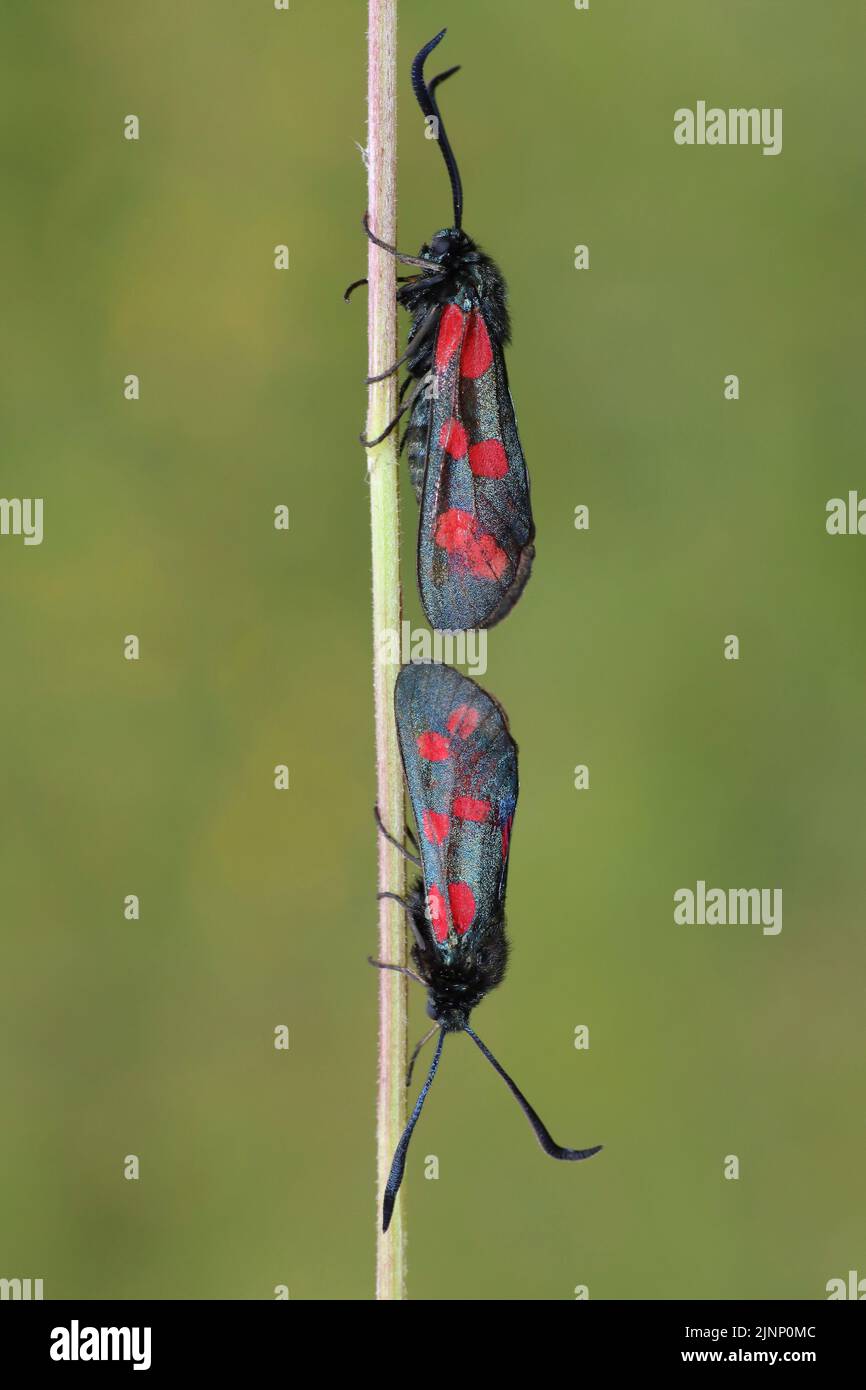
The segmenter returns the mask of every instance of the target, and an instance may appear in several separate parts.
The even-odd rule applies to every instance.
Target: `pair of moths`
[[[402,440],[420,509],[417,561],[419,590],[431,626],[452,631],[491,627],[510,611],[526,586],[534,556],[534,531],[526,466],[516,426],[503,352],[510,336],[505,281],[495,264],[462,229],[463,195],[459,172],[438,108],[435,89],[458,69],[452,68],[426,82],[424,62],[444,36],[444,30],[419,51],[412,65],[412,87],[425,118],[432,119],[451,183],[454,225],[436,233],[414,258],[381,241],[364,221],[369,239],[419,272],[402,280],[396,299],[412,316],[407,350],[386,376],[408,367],[399,398],[413,391],[386,430],[368,448],[382,441],[408,412],[410,418]],[[503,709],[475,683],[445,665],[404,666],[395,685],[395,713],[405,776],[419,833],[419,855],[412,854],[380,824],[380,829],[423,871],[404,904],[413,938],[411,977],[427,987],[431,1028],[413,1052],[407,1083],[420,1048],[438,1032],[432,1065],[396,1150],[383,1198],[383,1230],[389,1227],[404,1172],[409,1142],[440,1063],[446,1034],[466,1032],[514,1094],[545,1154],[570,1162],[593,1156],[601,1146],[575,1150],[558,1145],[518,1087],[469,1024],[472,1009],[504,978],[508,953],[504,909],[510,842],[518,792],[517,753]],[[403,969],[389,962],[372,962],[384,969]]]

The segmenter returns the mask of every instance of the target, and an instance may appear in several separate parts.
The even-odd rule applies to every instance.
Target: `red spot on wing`
[[[474,379],[481,377],[492,362],[493,355],[488,332],[482,316],[476,309],[470,314],[461,356],[460,371],[463,377]]]
[[[440,734],[430,731],[426,731],[417,737],[417,744],[420,756],[428,761],[443,761],[448,758],[450,751],[450,742],[448,738]]]
[[[430,921],[436,940],[440,942],[444,941],[448,933],[448,925],[446,905],[442,893],[434,883],[427,894],[427,907]]]
[[[466,432],[461,422],[454,418],[444,422],[440,431],[439,442],[441,447],[453,458],[458,460],[464,457],[467,451],[467,439]]]
[[[450,827],[450,819],[448,815],[424,810],[423,815],[423,831],[428,842],[439,845],[447,838]]]
[[[465,740],[476,730],[481,718],[480,711],[470,706],[464,704],[457,707],[448,718],[446,726],[450,734],[456,735]]]
[[[474,539],[477,527],[475,519],[472,514],[457,508],[450,508],[439,515],[437,522],[435,536],[436,543],[449,553],[463,553]]]
[[[500,580],[509,566],[508,556],[498,545],[491,534],[483,534],[465,548],[465,556],[471,573],[477,578]]]
[[[488,533],[479,534],[476,519],[472,514],[457,508],[452,508],[441,513],[437,521],[434,537],[436,543],[463,563],[475,578],[499,581],[509,567],[508,556],[498,545],[493,536]]]
[[[435,372],[442,373],[448,365],[461,340],[463,333],[464,316],[460,308],[452,303],[445,307],[441,316],[437,337],[435,357]]]
[[[452,916],[456,930],[459,934],[463,934],[471,927],[475,912],[475,898],[470,886],[462,881],[448,885],[448,893]]]
[[[459,797],[452,802],[452,814],[460,819],[476,822],[483,822],[487,820],[491,807],[489,801],[468,797]]]
[[[493,478],[501,478],[508,472],[508,462],[506,452],[500,439],[492,438],[472,445],[469,450],[469,463],[471,471],[475,476]]]

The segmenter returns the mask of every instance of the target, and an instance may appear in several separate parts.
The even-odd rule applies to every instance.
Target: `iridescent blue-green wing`
[[[442,312],[432,367],[432,391],[425,415],[424,465],[418,550],[418,581],[425,613],[434,629],[463,630],[493,626],[512,608],[528,579],[534,555],[534,532],[527,471],[517,430],[502,348],[491,338],[481,311],[448,304]]]
[[[442,664],[406,665],[398,677],[395,698],[397,730],[409,794],[417,824],[430,926],[437,946],[447,957],[477,928],[502,921],[511,832],[518,793],[517,751],[501,707],[471,679]]]

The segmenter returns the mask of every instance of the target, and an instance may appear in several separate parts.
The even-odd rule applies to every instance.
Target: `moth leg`
[[[369,964],[379,969],[391,970],[401,974],[420,984],[426,988],[426,983],[417,973],[406,967],[390,963],[381,962],[368,955],[367,959]]]
[[[407,851],[403,843],[397,840],[385,827],[383,823],[377,805],[374,809],[374,815],[378,829],[383,836],[396,848],[401,852],[405,858],[420,868],[421,866],[421,860],[418,856]],[[417,841],[415,845],[417,850]]]
[[[408,387],[417,379],[410,374],[405,379],[401,385],[398,395],[398,401],[401,403]],[[398,460],[401,455],[408,439],[408,429],[403,432],[398,449]]]
[[[409,903],[401,895],[388,891],[377,892],[377,900],[384,900],[384,899],[396,901],[408,914],[411,910]]]
[[[369,283],[368,278],[364,277],[356,281],[349,285],[344,293],[343,298],[347,302],[354,291],[358,288]],[[421,279],[426,279],[429,277],[415,276],[397,276],[398,283],[402,283],[415,282]],[[431,277],[435,281],[445,277]]]
[[[435,1034],[439,1026],[435,1022],[430,1029],[416,1045],[414,1049],[408,1065],[405,1084],[407,1088],[410,1086],[412,1074],[415,1062],[420,1052],[424,1046]]]
[[[416,266],[435,273],[441,269],[437,262],[426,260],[422,258],[409,256],[401,252],[395,247],[377,237],[369,227],[369,213],[365,212],[362,222],[366,235],[375,245],[391,254],[402,263]]]
[[[411,906],[404,898],[397,894],[386,891],[377,893],[377,900],[389,899],[398,902],[405,912],[416,943],[422,950],[425,946],[425,942],[423,936],[419,930],[414,918]]]
[[[436,285],[444,283],[448,276],[441,273],[425,273],[412,276],[400,276],[396,277],[399,284],[409,284],[415,287],[422,286],[425,290]],[[398,301],[402,292],[398,292]]]
[[[417,387],[410,397],[399,409],[394,418],[380,435],[372,440],[367,440],[364,435],[359,436],[360,441],[364,447],[368,449],[374,447],[384,441],[391,433],[405,414],[411,410],[419,393],[424,388],[425,378],[420,378]]]
[[[442,306],[434,305],[425,317],[418,329],[409,342],[405,351],[392,366],[383,373],[365,378],[365,384],[372,384],[383,380],[396,373],[399,369],[414,353],[417,347],[430,332],[434,326]]]
[[[408,403],[400,409],[395,417],[381,434],[372,440],[368,440],[363,434],[359,436],[361,444],[367,449],[373,448],[385,440],[392,432],[399,422],[402,417],[410,408],[411,403]]]
[[[373,448],[385,440],[393,431],[398,424],[401,418],[411,409],[412,401],[411,401],[402,406],[395,417],[381,434],[372,440],[368,440],[364,435],[359,436],[360,441],[366,449]]]

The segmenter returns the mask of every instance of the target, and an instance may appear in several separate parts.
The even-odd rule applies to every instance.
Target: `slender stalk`
[[[399,839],[404,825],[403,781],[393,711],[394,687],[398,666],[385,663],[386,633],[400,633],[401,608],[397,432],[368,452],[371,516],[377,805],[385,825]],[[377,1127],[377,1299],[398,1300],[406,1298],[406,1242],[405,1203],[399,1202],[387,1234],[381,1232],[382,1198],[392,1158],[406,1121],[407,983],[403,974],[379,970],[379,1024]],[[396,238],[396,34],[397,0],[369,0],[368,55],[368,208],[372,231],[393,245]],[[395,259],[369,243],[369,375],[378,375],[397,360]],[[379,960],[406,965],[406,930],[401,907],[387,898],[379,903]],[[396,375],[369,387],[366,437],[375,439],[393,418],[397,407]],[[378,838],[378,890],[405,893],[404,860],[381,834]]]

